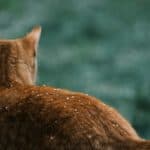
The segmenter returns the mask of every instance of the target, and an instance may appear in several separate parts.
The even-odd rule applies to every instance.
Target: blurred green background
[[[23,35],[31,29],[35,25],[40,24],[43,28],[39,49],[38,60],[39,58],[39,69],[38,84],[45,84],[57,87],[84,92],[102,99],[106,103],[118,109],[132,124],[140,135],[145,138],[150,138],[150,100],[149,96],[150,84],[150,0],[123,0],[44,0],[0,0],[0,38],[15,38]]]

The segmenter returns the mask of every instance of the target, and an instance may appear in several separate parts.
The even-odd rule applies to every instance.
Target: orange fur
[[[40,28],[36,28],[24,38],[22,39],[7,41],[0,41],[0,58],[2,63],[0,67],[0,134],[0,150],[8,149],[15,150],[89,150],[150,150],[150,142],[143,140],[139,137],[131,126],[116,110],[98,100],[94,97],[80,93],[44,86],[33,86],[35,78],[35,65],[33,65],[35,49],[39,39]]]

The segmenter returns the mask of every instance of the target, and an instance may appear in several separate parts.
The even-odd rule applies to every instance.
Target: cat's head
[[[0,85],[6,86],[10,86],[10,84],[15,83],[17,83],[25,85],[32,85],[34,84],[36,80],[37,66],[36,58],[37,50],[41,32],[41,27],[39,26],[37,26],[33,28],[32,31],[25,36],[24,37],[13,40],[0,40]]]

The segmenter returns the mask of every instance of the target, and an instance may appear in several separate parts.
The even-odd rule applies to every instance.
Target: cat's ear
[[[41,30],[41,26],[37,26],[33,28],[31,32],[26,35],[23,39],[36,49],[37,49],[40,38],[42,28]]]

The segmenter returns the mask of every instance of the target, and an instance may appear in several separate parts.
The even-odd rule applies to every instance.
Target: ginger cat
[[[150,150],[150,141],[143,140],[139,137],[131,126],[117,111],[101,102],[94,97],[88,96],[84,94],[51,87],[41,86],[35,86],[36,68],[36,53],[41,31],[41,27],[36,27],[28,34],[22,38],[14,40],[0,40],[0,150]]]

